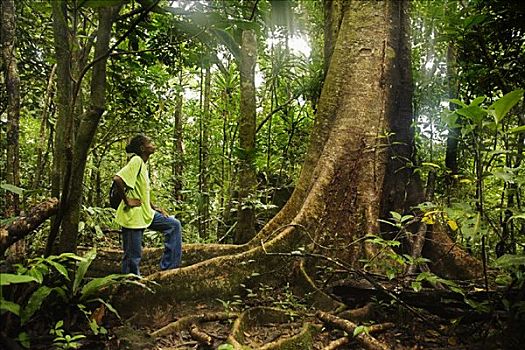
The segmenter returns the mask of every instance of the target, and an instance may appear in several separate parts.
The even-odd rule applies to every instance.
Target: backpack
[[[114,180],[113,179],[112,184],[109,193],[109,199],[110,207],[116,210],[119,207],[120,203],[123,199],[119,194],[117,190],[117,186]],[[137,179],[140,174],[142,165],[142,163],[137,174]]]

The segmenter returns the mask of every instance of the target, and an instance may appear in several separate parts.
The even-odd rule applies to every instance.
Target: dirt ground
[[[201,315],[226,312],[235,315],[251,308],[263,306],[281,309],[289,316],[282,322],[269,322],[245,327],[242,331],[242,345],[252,349],[324,349],[332,342],[348,335],[347,344],[341,345],[336,349],[366,349],[353,336],[338,328],[325,324],[315,316],[316,311],[301,304],[299,300],[290,300],[290,295],[285,292],[280,296],[269,300],[253,298],[247,304],[234,299],[229,301],[215,300],[205,303],[179,305],[173,315],[167,315],[159,311],[156,318],[145,325],[133,325],[133,320],[125,321],[113,327],[107,342],[99,345],[105,349],[123,349],[136,350],[140,349],[157,350],[192,349],[234,349],[229,344],[232,334],[235,318],[197,324],[198,330],[209,337],[206,343],[191,334],[191,327],[170,334],[154,337],[152,333],[172,322],[182,319],[186,316]],[[396,304],[375,303],[374,320],[355,323],[362,325],[393,323],[392,327],[380,332],[375,332],[370,334],[387,348],[395,350],[410,349],[521,349],[518,339],[514,339],[505,336],[505,330],[500,322],[493,318],[481,318],[477,321],[466,320],[466,318],[444,319],[420,310],[415,314]],[[308,345],[301,344],[294,346],[272,347],[277,341],[299,335],[306,321],[313,326],[314,331]]]

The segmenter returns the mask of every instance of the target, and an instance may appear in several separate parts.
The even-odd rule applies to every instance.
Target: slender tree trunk
[[[51,109],[52,101],[54,93],[53,83],[55,78],[56,64],[54,64],[51,71],[48,81],[42,114],[42,118],[40,128],[39,137],[39,141],[37,145],[37,163],[35,176],[32,183],[32,188],[37,189],[41,184],[43,174],[46,166],[47,160],[45,156],[45,148],[47,143],[48,135],[48,131],[47,127],[49,123],[49,116]]]
[[[4,62],[7,99],[7,148],[6,177],[7,183],[16,186],[20,186],[20,168],[19,145],[20,109],[20,80],[17,67],[16,50],[16,28],[15,5],[14,0],[2,0],[1,5],[1,31],[2,57]],[[20,208],[20,199],[18,195],[8,191],[6,194],[6,200],[3,216],[8,217],[19,214]]]
[[[67,204],[63,219],[59,250],[64,251],[75,252],[77,243],[78,226],[82,201],[84,178],[84,173],[88,152],[92,142],[100,119],[104,111],[105,107],[106,64],[112,25],[113,22],[115,7],[101,7],[99,10],[99,19],[94,56],[97,61],[94,63],[91,77],[90,96],[90,105],[89,110],[81,115],[80,122],[76,136],[74,147],[70,180],[65,185],[68,195],[64,197]]]
[[[246,243],[255,235],[255,213],[253,204],[257,184],[255,164],[256,96],[255,95],[255,77],[256,51],[257,50],[255,33],[252,31],[243,31],[242,38],[240,68],[240,81],[241,87],[239,143],[240,147],[238,183],[238,220],[236,229],[235,240],[236,243]]]
[[[222,130],[223,134],[221,156],[221,179],[220,202],[220,209],[222,207],[221,220],[217,225],[217,239],[224,239],[228,229],[230,226],[232,203],[232,147],[231,143],[233,138],[232,133],[231,116],[229,107],[233,104],[233,101],[230,90],[230,86],[228,84],[222,92],[222,113],[223,121]],[[229,69],[228,71],[224,73],[224,80],[229,82],[231,78]]]
[[[52,196],[56,197],[60,197],[60,192],[63,187],[63,180],[65,172],[66,153],[66,149],[70,149],[71,136],[68,131],[68,127],[71,123],[72,116],[70,107],[71,101],[72,88],[70,64],[71,59],[70,42],[68,32],[67,10],[65,2],[52,1],[55,51],[57,62],[57,93],[56,97],[57,113],[57,119],[55,129],[52,180]]]
[[[182,178],[183,174],[183,135],[182,112],[183,97],[182,93],[179,93],[176,98],[176,102],[174,115],[173,152],[173,166],[172,170],[173,182],[173,198],[176,203],[181,203],[183,200],[182,190],[183,186]],[[180,83],[182,87],[182,82],[180,78]]]
[[[453,187],[453,182],[452,180],[453,176],[458,174],[457,154],[460,128],[456,127],[449,127],[448,131],[446,152],[445,159],[445,165],[450,171],[448,185]],[[447,53],[447,75],[449,95],[450,100],[458,98],[458,91],[459,89],[457,75],[456,50],[453,43],[449,43]],[[455,110],[455,104],[449,103],[449,110]]]
[[[199,152],[200,158],[199,185],[200,202],[199,205],[199,234],[202,239],[207,239],[209,235],[209,196],[209,132],[210,104],[211,82],[211,75],[209,65],[205,68],[204,79],[203,106],[203,112],[200,118],[200,148]]]

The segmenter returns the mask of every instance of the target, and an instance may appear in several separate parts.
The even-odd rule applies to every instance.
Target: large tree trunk
[[[293,257],[272,256],[267,253],[290,252],[302,247],[309,251],[316,250],[334,256],[351,266],[359,268],[359,259],[368,257],[374,250],[360,239],[367,234],[379,234],[378,219],[388,205],[402,211],[422,197],[421,188],[411,169],[399,169],[399,160],[391,156],[393,152],[412,158],[413,131],[410,127],[411,96],[410,71],[407,38],[403,29],[407,22],[407,4],[403,1],[351,1],[344,11],[320,100],[309,151],[299,180],[291,198],[283,209],[248,243],[242,246],[210,247],[216,255],[228,253],[184,268],[154,274],[148,277],[160,283],[155,288],[158,294],[153,298],[144,298],[145,291],[132,291],[121,300],[126,313],[132,311],[147,312],[185,299],[216,298],[238,293],[242,288],[241,283],[248,286],[261,280],[282,282],[293,270]],[[395,141],[402,141],[404,145],[389,144],[386,135],[395,130]],[[450,264],[471,264],[459,255]],[[446,254],[450,245],[445,245],[436,252]],[[200,248],[186,247],[186,252],[193,253]],[[402,194],[392,192],[397,185]],[[385,177],[386,169],[391,172]]]
[[[239,156],[238,189],[238,212],[235,242],[240,244],[248,242],[255,235],[255,214],[253,202],[255,196],[257,182],[256,178],[255,159],[256,104],[255,87],[255,67],[257,54],[256,37],[253,31],[249,30],[242,33],[241,57],[240,62],[240,93],[241,99],[240,103],[239,140],[240,153]]]
[[[1,4],[1,34],[2,56],[4,64],[6,89],[7,93],[7,146],[6,179],[7,183],[16,186],[20,186],[19,132],[20,122],[20,80],[17,67],[16,50],[15,43],[16,35],[15,4],[13,0],[3,0]],[[6,194],[3,216],[8,217],[19,214],[19,210],[20,200],[17,194],[8,191]]]

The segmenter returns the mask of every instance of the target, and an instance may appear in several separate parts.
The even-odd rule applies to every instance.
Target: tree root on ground
[[[328,313],[321,311],[316,312],[316,317],[322,321],[343,330],[349,334],[353,334],[358,325],[348,320],[343,319]],[[365,333],[359,333],[355,338],[363,347],[369,350],[387,350],[391,348],[388,345],[381,342],[375,338]]]
[[[210,313],[198,315],[193,315],[184,317],[161,328],[149,334],[153,337],[159,337],[164,336],[184,330],[192,328],[195,325],[205,322],[218,321],[231,319],[239,317],[237,313],[229,312],[217,312],[213,313]]]
[[[479,278],[482,277],[483,269],[481,261],[470,255],[449,237],[446,227],[438,222],[436,222],[429,231],[427,235],[427,240],[423,248],[423,256],[431,260],[430,267],[433,272],[446,278],[466,280]]]
[[[252,331],[256,328],[268,324],[283,324],[292,320],[289,312],[279,309],[267,307],[255,307],[247,310],[240,315],[233,325],[231,334],[228,338],[228,342],[236,349],[245,349],[248,345],[247,339]],[[265,350],[290,349],[306,349],[311,348],[313,340],[313,336],[320,331],[320,327],[305,321],[300,332],[292,336],[286,337],[279,336],[277,340],[271,341],[262,346],[257,346],[257,349]]]
[[[370,302],[365,305],[361,307],[349,310],[345,310],[337,314],[338,317],[349,320],[355,322],[362,322],[370,320],[374,317],[374,304]]]
[[[351,339],[349,336],[344,336],[332,341],[326,346],[321,350],[334,350],[349,343],[350,343]],[[388,322],[388,323],[377,324],[373,325],[367,327],[369,333],[374,334],[372,333],[377,333],[382,331],[390,329],[395,327],[395,324],[393,323]]]

